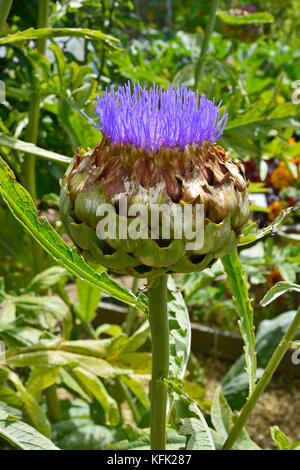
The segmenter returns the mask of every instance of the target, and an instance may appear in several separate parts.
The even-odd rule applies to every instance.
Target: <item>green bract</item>
[[[186,146],[183,152],[179,148],[169,149],[162,149],[158,154],[128,145],[111,145],[104,137],[100,144],[86,152],[80,146],[61,183],[61,215],[68,233],[79,248],[87,261],[102,265],[115,272],[140,277],[151,277],[165,273],[185,273],[199,271],[210,266],[219,258],[229,253],[236,246],[241,228],[247,220],[249,215],[248,186],[241,165],[232,161],[221,146],[209,144]],[[187,249],[184,233],[181,240],[174,236],[178,219],[172,214],[170,218],[170,235],[168,239],[162,238],[162,222],[160,222],[157,239],[153,239],[153,233],[150,226],[151,216],[149,216],[149,226],[145,227],[147,239],[130,237],[122,238],[119,234],[119,224],[127,229],[132,222],[136,222],[136,216],[126,217],[119,214],[119,203],[126,198],[128,210],[137,203],[146,208],[148,214],[154,203],[164,211],[191,205],[193,209],[199,204],[204,204],[204,242],[202,247],[195,250]],[[105,217],[114,219],[117,228],[115,236],[103,239],[97,225]],[[97,210],[101,204],[111,204],[116,209],[116,213],[97,215]]]

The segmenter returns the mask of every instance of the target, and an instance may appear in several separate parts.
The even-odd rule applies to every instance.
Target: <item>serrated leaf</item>
[[[17,219],[54,259],[65,267],[77,277],[84,279],[94,286],[100,289],[104,292],[132,306],[136,305],[143,310],[147,309],[146,305],[139,300],[127,289],[111,279],[105,272],[98,273],[85,263],[83,259],[76,250],[72,250],[61,238],[49,223],[46,218],[39,219],[36,208],[30,196],[24,188],[16,181],[13,172],[0,156],[0,193],[7,204],[9,208]]]
[[[175,422],[178,427],[178,434],[186,436],[186,443],[185,450],[215,450],[213,440],[208,426],[205,419],[194,400],[184,391],[179,382],[172,380],[168,380],[167,384],[169,393],[175,405],[176,418]]]
[[[254,388],[256,379],[256,363],[255,340],[253,318],[253,309],[249,297],[247,284],[244,278],[244,271],[236,249],[221,259],[222,261],[233,296],[233,305],[240,318],[239,322],[239,326],[244,342],[244,348],[246,360],[246,367],[249,379],[249,395],[251,394]]]
[[[215,449],[212,437],[206,422],[203,416],[199,411],[195,404],[191,404],[189,407],[189,411],[197,415],[197,417],[191,417],[182,419],[182,425],[178,432],[182,435],[189,436],[189,440],[186,446],[186,450],[215,450]]]
[[[297,284],[284,281],[279,281],[281,282],[276,283],[266,294],[260,302],[260,303],[263,307],[274,301],[275,299],[289,291],[294,291],[300,293],[300,285]]]

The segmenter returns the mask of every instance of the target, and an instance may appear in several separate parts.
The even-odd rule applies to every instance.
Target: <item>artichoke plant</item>
[[[61,214],[68,233],[88,261],[102,265],[115,272],[134,276],[151,278],[164,273],[185,273],[199,271],[210,266],[219,258],[229,253],[236,245],[241,228],[248,218],[249,207],[246,181],[242,165],[238,162],[234,162],[221,146],[214,144],[226,126],[227,116],[225,112],[221,115],[219,106],[184,87],[174,90],[171,86],[166,92],[154,85],[152,89],[147,90],[138,85],[131,92],[129,84],[116,91],[105,92],[103,96],[98,96],[95,105],[100,121],[99,129],[103,136],[99,144],[87,151],[79,147],[62,181],[61,188]],[[202,203],[204,212],[203,245],[195,249],[189,247],[183,233],[181,240],[174,235],[179,222],[175,208],[193,207]],[[130,208],[135,204],[146,206],[148,213],[155,203],[163,212],[170,208],[170,232],[167,238],[162,237],[162,220],[154,235],[152,228],[150,213],[141,238],[131,237],[127,230],[135,217],[130,215]],[[111,235],[103,236],[97,228],[107,214],[97,212],[99,205],[110,204],[115,208],[115,223],[117,227],[126,225],[126,237],[119,236],[119,229]],[[128,216],[120,214],[120,202],[126,200]]]
[[[167,393],[165,382],[169,373],[169,337],[167,303],[167,274],[175,272],[184,273],[201,270],[210,266],[219,258],[229,253],[236,245],[241,228],[248,218],[249,205],[246,181],[241,164],[233,161],[223,148],[215,144],[227,123],[227,114],[203,95],[188,90],[183,86],[175,90],[170,86],[166,92],[154,85],[149,91],[138,84],[132,89],[129,82],[125,87],[105,92],[101,97],[97,96],[95,107],[100,120],[99,126],[92,121],[102,134],[101,142],[90,150],[78,149],[62,181],[61,192],[61,214],[68,232],[87,260],[119,273],[148,278],[149,317],[152,345],[151,411],[150,416],[151,446],[153,450],[165,450],[167,417]],[[196,217],[201,206],[202,224],[198,225]],[[182,217],[182,208],[184,214],[188,208],[191,216],[188,220]],[[198,234],[202,235],[202,243],[190,243],[193,237],[198,241]],[[143,217],[137,217],[136,206],[143,213]],[[192,228],[192,236],[185,231]]]

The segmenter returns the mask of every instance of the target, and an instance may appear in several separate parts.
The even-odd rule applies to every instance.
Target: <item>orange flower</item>
[[[274,286],[276,283],[284,280],[282,277],[278,268],[276,268],[272,270],[267,277],[267,283],[270,288]]]
[[[288,140],[289,144],[294,145],[297,143],[294,137],[290,137]]]
[[[293,184],[293,177],[291,173],[284,162],[280,162],[277,168],[273,171],[271,175],[270,180],[272,184],[275,189],[280,189],[284,187],[292,186]]]
[[[281,210],[285,208],[285,205],[283,201],[279,200],[280,201],[276,201],[269,205],[268,209],[269,209],[268,219],[271,221],[275,220],[281,211]]]

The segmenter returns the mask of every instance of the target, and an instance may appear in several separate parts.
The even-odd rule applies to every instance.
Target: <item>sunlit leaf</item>
[[[80,37],[88,39],[92,39],[104,41],[106,44],[111,46],[119,40],[111,36],[105,34],[98,30],[93,30],[86,28],[41,28],[37,29],[29,28],[24,31],[19,31],[15,33],[7,35],[7,36],[0,38],[0,45],[9,44],[15,43],[27,40],[43,39],[48,39],[58,37]]]
[[[274,301],[275,299],[289,291],[294,291],[300,293],[300,285],[297,284],[284,281],[280,281],[270,289],[260,302],[261,306],[265,306]]]

